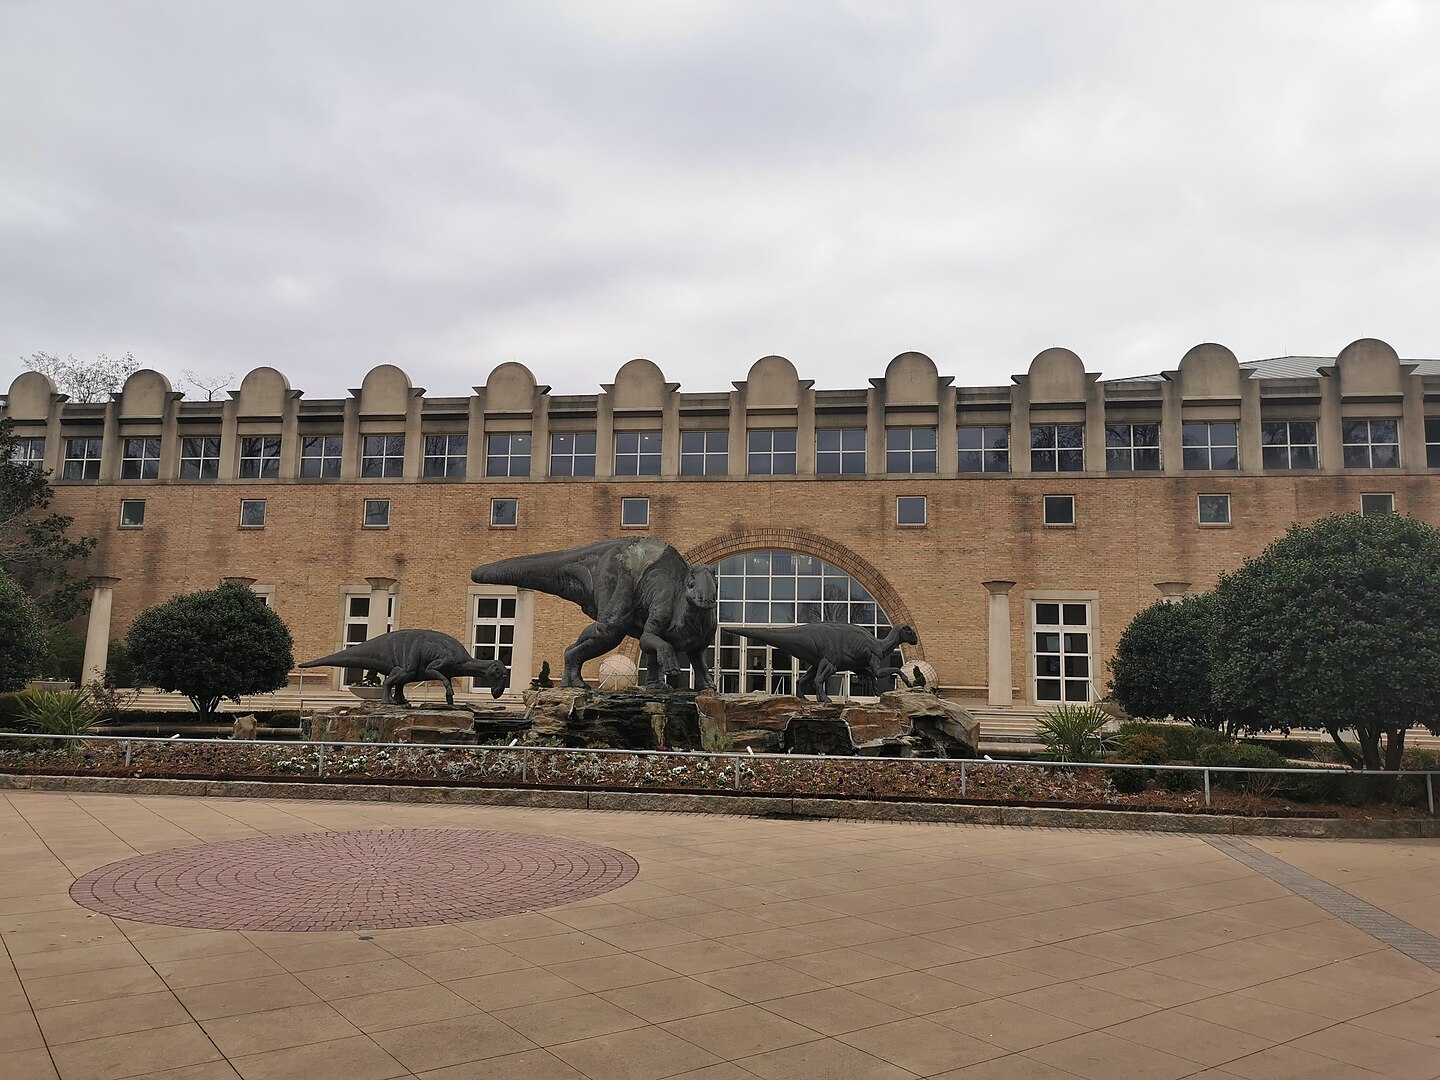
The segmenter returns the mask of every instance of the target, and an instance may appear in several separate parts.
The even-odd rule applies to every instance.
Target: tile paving
[[[1440,978],[1427,951],[1440,925],[1440,841],[1218,840],[1179,835],[467,807],[5,792],[0,809],[0,1078],[83,1080],[280,1080],[666,1080],[915,1080],[1153,1080],[1309,1077],[1324,1080],[1440,1079]],[[544,910],[385,930],[372,910],[348,929],[304,932],[166,925],[82,908],[70,897],[72,884],[115,862],[153,854],[175,869],[194,864],[202,845],[247,842],[295,853],[316,837],[371,832],[385,844],[403,834],[437,842],[466,833],[518,835],[517,851],[610,850],[634,861],[634,876],[595,896],[550,892]],[[274,918],[258,873],[244,901],[259,921]],[[345,915],[344,895],[314,905],[321,926]],[[404,871],[418,883],[423,857]]]

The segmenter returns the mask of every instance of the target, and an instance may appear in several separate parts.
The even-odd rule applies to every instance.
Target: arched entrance
[[[804,667],[793,657],[734,632],[734,627],[781,625],[826,621],[848,621],[882,637],[895,622],[910,623],[910,614],[890,585],[873,566],[845,547],[817,535],[793,529],[767,529],[716,538],[684,553],[690,563],[710,563],[716,567],[719,589],[717,642],[705,654],[718,689],[727,693],[792,693]],[[861,676],[839,674],[826,687],[831,696],[872,696],[894,687],[891,678],[882,687]],[[908,659],[924,659],[923,646],[907,646]],[[903,657],[898,649],[889,662],[898,665]]]

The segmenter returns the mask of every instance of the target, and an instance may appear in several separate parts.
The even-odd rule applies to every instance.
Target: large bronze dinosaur
[[[555,595],[577,604],[594,621],[565,652],[561,687],[587,687],[580,673],[584,662],[614,649],[626,636],[637,638],[647,664],[650,688],[664,688],[681,670],[681,653],[689,660],[697,690],[714,688],[703,654],[716,638],[716,572],[707,565],[689,565],[673,546],[649,537],[624,537],[560,551],[518,556],[474,568],[471,579],[480,584],[511,585]]]
[[[500,697],[508,682],[508,671],[500,660],[483,661],[474,658],[458,640],[441,632],[417,629],[388,632],[325,657],[299,664],[301,668],[324,666],[359,668],[379,672],[384,676],[382,703],[408,705],[402,690],[407,683],[437,680],[443,682],[447,704],[454,704],[452,677],[470,676],[477,685],[490,685],[494,697]]]
[[[829,702],[824,683],[835,673],[848,670],[878,680],[892,675],[900,678],[907,687],[914,685],[900,668],[886,666],[886,661],[899,644],[918,644],[918,634],[908,625],[893,626],[885,637],[879,638],[862,627],[840,622],[821,622],[781,627],[726,627],[730,632],[773,646],[801,660],[808,668],[797,683],[796,694],[803,699],[807,688],[812,689],[818,701]]]

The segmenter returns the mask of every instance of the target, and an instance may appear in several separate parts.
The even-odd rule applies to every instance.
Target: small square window
[[[1202,525],[1231,525],[1231,519],[1230,494],[1202,494],[1197,497],[1198,503],[1198,522]]]
[[[512,498],[497,498],[491,500],[490,524],[491,528],[516,528],[518,523],[518,499]]]
[[[629,528],[647,528],[649,524],[649,518],[650,500],[645,497],[627,497],[622,499],[621,526]]]
[[[904,526],[923,526],[927,524],[927,500],[925,496],[899,496],[897,500],[897,525]]]
[[[364,499],[363,524],[364,528],[388,528],[390,521],[390,500],[382,499]]]
[[[1361,511],[1364,516],[1391,514],[1395,513],[1393,493],[1361,493]]]
[[[266,523],[266,500],[260,499],[241,500],[240,519],[240,527],[245,528],[263,528]]]
[[[1075,526],[1075,497],[1071,495],[1046,495],[1043,500],[1044,518],[1044,524],[1048,526]]]
[[[138,529],[144,526],[145,508],[145,500],[121,500],[119,527],[127,529]]]

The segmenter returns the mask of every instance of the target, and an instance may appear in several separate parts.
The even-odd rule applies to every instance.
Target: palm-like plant
[[[1116,737],[1106,730],[1114,718],[1094,704],[1064,703],[1052,707],[1036,723],[1036,733],[1045,745],[1047,754],[1055,760],[1073,762],[1089,762],[1099,760],[1113,745]]]
[[[102,712],[86,690],[59,691],[38,689],[26,692],[17,703],[19,713],[26,725],[38,733],[48,735],[82,735],[90,733],[100,721]]]

